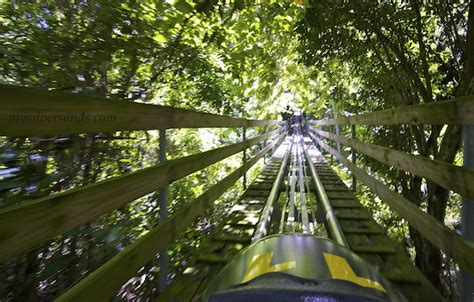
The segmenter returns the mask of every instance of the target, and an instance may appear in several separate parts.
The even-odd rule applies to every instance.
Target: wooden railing
[[[138,198],[167,186],[175,181],[265,141],[272,140],[269,144],[240,167],[152,229],[84,279],[59,298],[59,300],[81,299],[86,300],[105,300],[113,296],[121,286],[181,232],[191,225],[198,217],[204,215],[214,202],[267,153],[280,143],[286,134],[282,126],[275,130],[267,132],[247,140],[201,153],[168,161],[148,168],[38,199],[0,210],[0,261],[27,251],[74,228],[96,219],[99,216],[117,209]],[[51,92],[12,86],[0,85],[1,100],[0,105],[0,135],[14,136],[71,134],[93,132],[108,132],[120,130],[142,130],[176,128],[247,127],[274,125],[279,126],[283,122],[264,120],[249,120],[160,106],[71,94]],[[113,120],[86,122],[83,117],[88,115],[91,119],[98,115],[114,116]]]
[[[17,136],[71,134],[97,132],[109,132],[121,130],[144,130],[178,128],[247,127],[261,126],[278,124],[278,121],[260,120],[250,120],[168,107],[127,101],[88,96],[80,94],[52,92],[36,89],[5,85],[0,85],[1,98],[0,105],[0,135]]]
[[[464,270],[474,275],[474,247],[473,243],[464,239],[435,218],[423,211],[413,203],[390,189],[383,183],[370,175],[335,149],[324,142],[322,138],[345,145],[382,163],[430,180],[445,188],[458,193],[468,199],[474,199],[474,170],[410,154],[361,141],[354,138],[349,138],[309,126],[311,135],[321,149],[331,154],[349,169],[353,175],[359,179],[385,202],[430,242],[456,261]],[[425,124],[446,124],[469,125],[474,124],[474,96],[468,96],[449,101],[412,106],[331,119],[326,119],[308,122],[313,126],[326,125],[366,125]]]
[[[356,115],[313,121],[312,123],[318,125],[385,125],[408,124],[429,124],[433,125],[452,124],[456,124],[467,125],[471,124],[474,119],[474,96],[460,97],[454,100],[442,101],[426,104],[417,105],[402,107],[380,111],[372,112]]]

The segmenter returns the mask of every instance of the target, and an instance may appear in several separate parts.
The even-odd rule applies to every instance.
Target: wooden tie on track
[[[243,248],[251,243],[251,239],[276,177],[284,156],[274,155],[263,169],[259,176],[248,188],[233,207],[228,216],[224,219],[223,223],[212,232],[208,241],[200,248],[192,262],[193,267],[189,267],[184,273],[177,277],[164,293],[158,296],[158,301],[197,301],[210,280],[222,267],[226,263],[238,252]]]
[[[412,263],[401,246],[389,238],[384,231],[373,219],[368,210],[359,203],[353,194],[330,167],[321,154],[316,150],[314,145],[308,141],[305,147],[312,150],[310,157],[315,165],[318,174],[344,234],[349,244],[351,249],[387,279],[396,287],[411,301],[442,301],[441,296],[433,286]],[[310,188],[314,192],[315,186]]]
[[[401,246],[389,238],[384,231],[373,219],[369,211],[361,205],[353,194],[330,167],[313,144],[306,140],[305,146],[310,151],[310,157],[316,169],[338,221],[351,249],[387,279],[407,297],[409,301],[443,301],[441,295],[412,263]],[[158,297],[158,301],[197,301],[211,279],[232,257],[250,243],[261,214],[283,159],[283,155],[279,157],[274,156],[259,176],[244,193],[220,226],[214,229],[209,238],[197,252],[188,269],[175,280],[163,294]],[[317,196],[312,180],[310,187],[311,193]]]

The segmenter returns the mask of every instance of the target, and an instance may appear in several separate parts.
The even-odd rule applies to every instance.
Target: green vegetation
[[[249,119],[279,119],[287,107],[303,111],[310,117],[321,118],[436,102],[474,93],[474,4],[466,0],[440,1],[344,1],[166,0],[26,1],[0,1],[0,83],[170,106]],[[91,184],[156,165],[158,161],[158,130],[48,136],[0,137],[0,207],[4,209],[55,193]],[[16,301],[52,299],[143,235],[159,222],[158,194],[151,193],[73,229],[29,251],[0,263],[0,297]],[[462,127],[457,125],[357,126],[357,138],[365,142],[462,166]],[[358,195],[392,237],[403,243],[416,265],[448,299],[455,299],[459,271],[456,265],[363,186],[359,186]],[[359,153],[358,163],[374,176],[441,222],[454,229],[459,227],[460,196],[429,180],[392,168]],[[235,201],[243,189],[240,182],[216,202],[213,212],[196,223],[170,246],[171,278],[185,269],[190,257]],[[242,141],[242,128],[206,129],[168,129],[168,159],[175,159]],[[237,154],[170,184],[169,210],[172,214],[240,166],[243,157]],[[156,294],[157,263],[151,262],[123,286],[118,295],[123,300],[146,299]],[[263,133],[263,127],[247,128],[247,139]],[[340,134],[350,138],[351,126],[340,126]],[[258,174],[260,163],[248,173],[250,180]],[[248,158],[260,150],[257,146],[246,152]],[[349,182],[347,171],[334,165]],[[322,130],[335,132],[333,126],[323,126]]]

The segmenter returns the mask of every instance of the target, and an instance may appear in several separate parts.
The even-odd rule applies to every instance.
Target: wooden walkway
[[[78,282],[59,297],[58,301],[105,299],[113,298],[122,285],[151,261],[200,217],[204,216],[216,200],[287,135],[287,123],[274,120],[250,120],[161,106],[5,85],[0,85],[5,100],[0,103],[0,131],[2,135],[15,137],[160,129],[160,149],[166,154],[166,129],[179,128],[242,128],[243,141],[195,154],[162,162],[148,168],[120,175],[112,175],[105,180],[32,200],[27,200],[0,210],[0,260],[5,261],[13,257],[18,257],[43,245],[55,245],[60,235],[69,236],[68,232],[122,207],[143,196],[163,189],[180,179],[263,142],[271,142],[262,150],[205,192],[171,215]],[[402,107],[335,118],[307,121],[304,126],[322,149],[331,154],[351,171],[351,175],[364,184],[414,229],[456,263],[462,272],[474,275],[474,247],[472,238],[463,237],[417,206],[421,200],[408,200],[365,171],[368,167],[360,167],[330,146],[329,142],[338,143],[390,167],[421,177],[460,195],[466,200],[474,200],[474,170],[466,160],[464,167],[401,151],[357,139],[357,127],[371,125],[441,125],[472,126],[474,122],[474,96],[464,96],[452,100]],[[338,241],[348,246],[399,288],[412,301],[442,300],[436,290],[411,263],[404,250],[387,236],[317,152],[313,152],[311,174],[320,175],[319,192],[325,191],[323,206],[335,216],[329,228]],[[197,298],[211,276],[238,251],[249,244],[283,159],[283,155],[273,157],[260,176],[240,198],[223,224],[217,228],[202,246],[190,267],[160,296],[165,300],[185,301]],[[76,120],[66,121],[55,119],[47,123],[37,120],[26,125],[13,120],[28,111],[43,116],[67,115],[80,113],[93,115],[98,111],[113,115],[113,120],[96,123],[85,123]],[[314,195],[319,197],[313,186],[309,208],[301,207],[301,214],[295,204],[291,204],[291,229],[313,233],[315,222]],[[278,217],[286,210],[277,208],[273,210],[270,228],[265,230],[265,235],[280,231]],[[246,128],[264,126],[264,132],[250,139],[245,138]],[[351,126],[351,139],[339,134],[340,126]],[[167,203],[165,199],[160,207],[162,218],[167,216]],[[462,217],[469,217],[468,202],[462,208]],[[306,196],[307,191],[302,180],[299,185],[299,192]],[[316,151],[312,143],[306,142],[306,149]],[[306,218],[294,224],[294,218],[299,216]],[[164,268],[160,273],[164,277],[167,272]]]
[[[441,295],[412,263],[401,246],[387,236],[385,232],[373,219],[369,211],[360,204],[350,190],[330,167],[313,143],[306,139],[305,144],[336,215],[338,221],[351,249],[387,279],[411,301],[443,301]],[[283,155],[273,156],[262,171],[261,175],[252,183],[232,209],[221,225],[215,229],[197,252],[191,264],[182,275],[178,276],[163,294],[158,297],[158,301],[194,301],[198,300],[211,278],[238,252],[251,243],[251,239],[283,159]],[[280,221],[281,209],[275,209],[270,229],[274,232],[278,232],[277,226]],[[310,194],[318,195],[311,180]],[[280,148],[288,147],[284,142]],[[313,213],[317,210],[311,209]]]
[[[270,159],[256,180],[251,184],[232,208],[229,214],[224,220],[222,224],[216,227],[208,239],[196,253],[191,265],[185,270],[183,274],[177,277],[167,289],[164,293],[158,296],[158,301],[197,301],[210,280],[222,267],[226,263],[238,252],[251,243],[251,239],[255,230],[261,214],[271,190],[272,186],[283,160],[283,155],[277,150],[274,156]],[[286,148],[288,142],[284,142],[280,148]]]
[[[385,232],[373,219],[369,211],[359,203],[351,191],[330,167],[321,154],[312,143],[307,142],[306,147],[314,164],[343,232],[352,250],[362,258],[397,288],[411,301],[442,301],[442,297],[425,277],[412,263],[401,246],[387,236]],[[312,191],[317,195],[313,186]]]

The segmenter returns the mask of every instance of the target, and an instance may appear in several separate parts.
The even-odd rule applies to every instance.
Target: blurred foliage
[[[422,4],[417,1],[354,1],[160,0],[83,1],[75,0],[0,0],[0,82],[10,84],[159,104],[238,117],[278,119],[284,110],[301,110],[314,117],[363,112],[436,101],[469,93],[468,76],[461,71],[465,55],[469,1],[436,1]],[[158,163],[158,131],[134,131],[47,137],[0,137],[0,208],[7,207],[148,167]],[[63,292],[84,275],[96,268],[159,222],[159,208],[156,194],[149,194],[92,222],[66,233],[36,249],[0,264],[0,296],[8,300],[49,300]],[[432,126],[357,127],[359,139],[410,153],[461,164],[460,129]],[[456,229],[459,221],[459,197],[447,194],[433,184],[360,156],[359,163],[371,173],[439,219]],[[387,228],[389,235],[403,242],[415,261],[435,284],[456,274],[456,266],[421,238],[370,192],[363,188],[357,194],[373,212],[375,219]],[[172,277],[185,268],[191,254],[201,245],[202,235],[210,232],[234,203],[242,190],[240,182],[219,200],[210,216],[198,222],[170,247]],[[168,159],[178,158],[242,140],[240,129],[168,129]],[[172,213],[241,164],[241,155],[237,155],[173,183],[170,187],[169,209]],[[157,268],[152,262],[126,284],[118,294],[123,300],[150,299],[156,294],[155,280]],[[451,298],[454,286],[443,281],[443,294]],[[258,128],[247,131],[247,137],[253,137],[264,129]],[[341,128],[341,133],[350,137],[350,129]],[[250,172],[255,177],[260,166]]]
[[[292,35],[294,24],[302,10],[295,4],[272,1],[265,6],[256,1],[192,1],[188,0],[164,1],[135,0],[113,1],[108,0],[90,1],[63,0],[47,1],[13,1],[0,1],[0,40],[3,46],[0,50],[0,82],[10,84],[174,106],[193,110],[251,118],[279,118],[280,112],[289,104],[298,107],[312,90],[301,81],[307,76],[307,68],[297,62]],[[158,162],[158,131],[135,131],[46,137],[0,137],[0,207],[5,208],[45,196],[152,166]],[[159,222],[159,207],[156,194],[149,194],[88,224],[70,231],[34,250],[0,264],[0,296],[8,300],[49,300],[63,292],[85,274],[95,269]],[[242,140],[240,129],[168,129],[168,159],[179,158]],[[170,247],[172,268],[170,278],[184,268],[190,256],[199,246],[202,235],[210,232],[236,201],[243,189],[240,182],[220,199],[210,216],[198,222]],[[240,165],[242,156],[238,154],[173,183],[169,192],[169,210],[171,214]],[[156,268],[151,262],[125,285],[118,295],[123,299],[134,300],[138,295],[145,299],[156,294],[154,283]],[[247,130],[247,138],[258,135],[264,128]],[[292,90],[297,97],[281,99],[281,94]],[[256,176],[260,164],[248,174]],[[258,148],[250,150],[249,155],[255,154]]]

